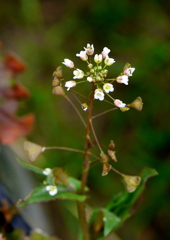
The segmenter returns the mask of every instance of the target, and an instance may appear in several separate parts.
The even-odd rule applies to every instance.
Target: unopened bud
[[[60,86],[60,82],[58,78],[54,78],[52,82],[52,86],[55,87]]]
[[[100,155],[101,158],[103,163],[105,163],[109,161],[109,159],[107,155],[103,152],[101,152]]]
[[[110,150],[114,150],[115,148],[115,144],[112,139],[109,144],[109,148]]]
[[[58,67],[56,67],[58,68],[54,71],[53,76],[54,77],[61,79],[63,78],[62,71],[62,67],[60,66]]]
[[[87,111],[88,107],[89,106],[85,103],[82,103],[81,106],[84,111]]]
[[[89,65],[88,63],[88,67],[90,70],[93,66],[94,65],[90,63]]]
[[[103,165],[102,176],[106,176],[110,170],[111,170],[112,166],[106,162],[104,162]]]
[[[112,150],[108,149],[108,154],[113,161],[117,162],[117,159],[115,154],[116,152]]]
[[[119,109],[123,112],[124,112],[129,110],[131,108],[127,107],[124,107]]]
[[[131,67],[131,64],[127,63],[126,63],[123,69],[123,72],[127,69]]]
[[[92,69],[94,68],[90,69],[90,73],[94,73],[94,69]]]
[[[94,79],[97,81],[101,81],[101,77],[99,76],[98,76]]]

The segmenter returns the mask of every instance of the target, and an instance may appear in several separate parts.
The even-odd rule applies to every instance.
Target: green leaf
[[[6,235],[7,239],[14,240],[23,240],[24,238],[24,234],[23,230],[19,229],[17,229],[15,230],[10,233],[6,233]]]
[[[79,191],[81,187],[81,181],[76,179],[77,178],[69,177],[68,180],[70,184],[70,187],[76,191]],[[88,191],[88,187],[85,187],[85,190]]]
[[[120,225],[121,219],[119,218],[113,213],[107,210],[108,209],[103,209],[104,215],[103,222],[104,220],[104,236],[107,236],[113,229],[118,227]]]
[[[33,232],[28,240],[59,240],[59,239],[55,237],[56,238],[53,238],[49,236],[46,234],[39,232],[41,233],[37,232]]]
[[[158,174],[155,169],[145,168],[141,174],[141,183],[134,192],[130,193],[129,193],[126,191],[121,193],[114,197],[110,203],[106,208],[115,213],[123,220],[125,220],[130,214],[129,212],[131,207],[140,195],[144,189],[146,181],[151,177],[155,176]]]
[[[69,192],[67,187],[65,186],[58,186],[58,193],[53,196],[51,196],[47,190],[45,185],[41,185],[41,186],[36,187],[26,198],[25,200],[19,200],[17,204],[19,208],[20,207],[24,207],[31,204],[41,202],[48,201],[56,199],[60,199],[64,200],[65,199],[79,201],[83,201],[87,198],[86,197],[85,195],[79,195],[75,193]]]
[[[23,167],[36,173],[44,175],[43,173],[43,169],[37,167],[33,165],[26,163],[22,161],[18,158],[17,159],[18,163]]]
[[[112,231],[118,228],[123,222],[126,219],[131,215],[130,211],[133,205],[144,189],[146,181],[151,177],[155,176],[158,174],[156,170],[148,168],[145,168],[141,174],[141,182],[134,192],[130,193],[126,191],[120,193],[113,197],[109,204],[107,205],[105,209],[101,209],[97,211],[101,211],[102,210],[104,213],[104,224],[104,236],[106,236]],[[93,213],[90,222],[91,225],[95,225],[97,221],[96,208]],[[97,233],[100,235],[101,233],[102,232]],[[113,220],[110,221],[109,218]]]

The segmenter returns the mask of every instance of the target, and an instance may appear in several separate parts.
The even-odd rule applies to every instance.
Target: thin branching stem
[[[124,174],[122,173],[116,169],[112,167],[111,166],[111,170],[122,176]]]
[[[75,98],[80,105],[81,103],[80,101],[73,91],[71,92],[72,94]],[[91,144],[94,148],[95,150],[96,148],[96,147],[93,143],[91,139],[90,138]],[[77,109],[77,111],[78,111],[78,110]],[[86,126],[86,125],[85,124],[85,126]]]
[[[88,97],[85,96],[75,91],[71,90],[70,89],[71,92],[80,96],[83,98],[87,99],[88,101]]]
[[[90,119],[90,123],[91,129],[93,133],[95,140],[100,151],[101,152],[103,152],[100,145],[97,137],[92,123],[92,119]]]
[[[61,150],[75,152],[85,154],[85,151],[83,150],[76,149],[65,147],[54,146],[50,147],[43,147],[43,152],[46,150],[53,150],[51,149],[57,150]],[[95,158],[95,159],[99,159],[99,157],[94,154],[93,153],[89,151],[88,154]]]
[[[74,104],[70,99],[71,98],[68,98],[67,96],[65,97],[67,100],[72,106],[78,115],[82,122],[85,127],[86,127],[86,124],[83,118],[77,108]]]
[[[69,151],[76,152],[84,154],[86,152],[84,150],[80,150],[71,148],[63,147],[53,146],[55,147],[43,147],[43,152],[45,150],[49,150],[53,149],[60,150]]]
[[[102,159],[98,157],[97,156],[96,160],[90,163],[92,165],[98,162],[99,162],[103,163]],[[124,174],[122,173],[113,167],[111,167],[111,170],[118,174],[122,176]]]
[[[111,105],[115,106],[114,103],[108,101],[104,99],[104,103],[105,102]]]
[[[93,119],[103,115],[107,113],[118,109],[119,108],[114,108],[110,109],[101,113],[94,116],[91,118]]]

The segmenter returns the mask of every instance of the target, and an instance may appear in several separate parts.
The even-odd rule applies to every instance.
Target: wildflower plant
[[[83,155],[82,162],[83,168],[80,180],[68,175],[59,165],[52,169],[49,168],[43,169],[38,168],[31,164],[24,163],[18,160],[21,165],[35,172],[44,176],[44,180],[42,184],[31,192],[26,199],[18,202],[18,207],[23,207],[33,203],[44,201],[48,201],[56,199],[69,199],[76,202],[78,217],[80,225],[79,228],[80,230],[77,236],[77,240],[90,240],[104,239],[108,236],[112,236],[112,232],[120,226],[126,218],[130,216],[130,210],[133,204],[143,190],[145,182],[148,178],[157,174],[155,170],[149,168],[144,170],[140,176],[133,176],[122,173],[114,167],[117,161],[114,141],[110,140],[108,147],[104,147],[104,143],[100,143],[93,125],[93,120],[100,116],[112,111],[119,110],[123,112],[127,111],[131,108],[141,111],[143,106],[142,99],[138,97],[131,103],[124,103],[124,99],[120,100],[114,90],[115,84],[123,84],[128,85],[129,81],[135,70],[128,62],[118,76],[112,78],[108,77],[109,73],[109,69],[116,62],[110,55],[111,50],[106,47],[99,54],[95,54],[95,50],[93,45],[88,44],[81,52],[75,55],[81,60],[87,63],[87,70],[82,70],[75,66],[74,62],[69,59],[65,59],[62,63],[72,71],[73,75],[73,79],[66,81],[63,76],[62,68],[58,67],[53,74],[54,78],[52,82],[53,89],[52,93],[59,96],[63,96],[72,106],[78,115],[84,126],[86,134],[85,139],[84,149],[75,149],[61,146],[47,147],[43,147],[37,144],[27,141],[25,142],[24,147],[28,155],[31,162],[34,162],[40,154],[47,150],[51,149],[69,151]],[[87,183],[89,170],[96,162],[100,162],[102,167],[101,174],[103,177],[113,172],[117,173],[124,182],[125,191],[112,198],[111,201],[101,208],[97,207],[94,209],[90,217],[86,216],[86,206],[88,203],[88,188]],[[111,108],[96,115],[93,115],[94,101],[106,101],[111,107]],[[77,84],[88,84],[91,88],[90,92],[83,94],[75,91]],[[80,107],[78,109],[69,96],[68,92],[71,92],[77,101]],[[87,113],[86,119],[83,118],[82,111]]]

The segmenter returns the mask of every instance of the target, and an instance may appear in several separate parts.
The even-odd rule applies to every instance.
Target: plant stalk
[[[91,124],[93,105],[94,97],[94,93],[95,87],[93,83],[92,88],[92,92],[90,96],[88,110],[87,122],[86,127],[86,135],[85,144],[84,163],[83,169],[82,173],[81,186],[80,194],[85,194],[85,188],[87,183],[87,179],[90,165],[90,161],[89,157],[90,157],[89,151],[91,147],[90,132],[91,134]],[[86,218],[86,214],[85,210],[86,206],[86,202],[85,201],[83,202],[78,202],[77,207],[78,205],[78,212],[82,230],[84,235],[84,240],[90,240],[90,238],[87,220]]]

